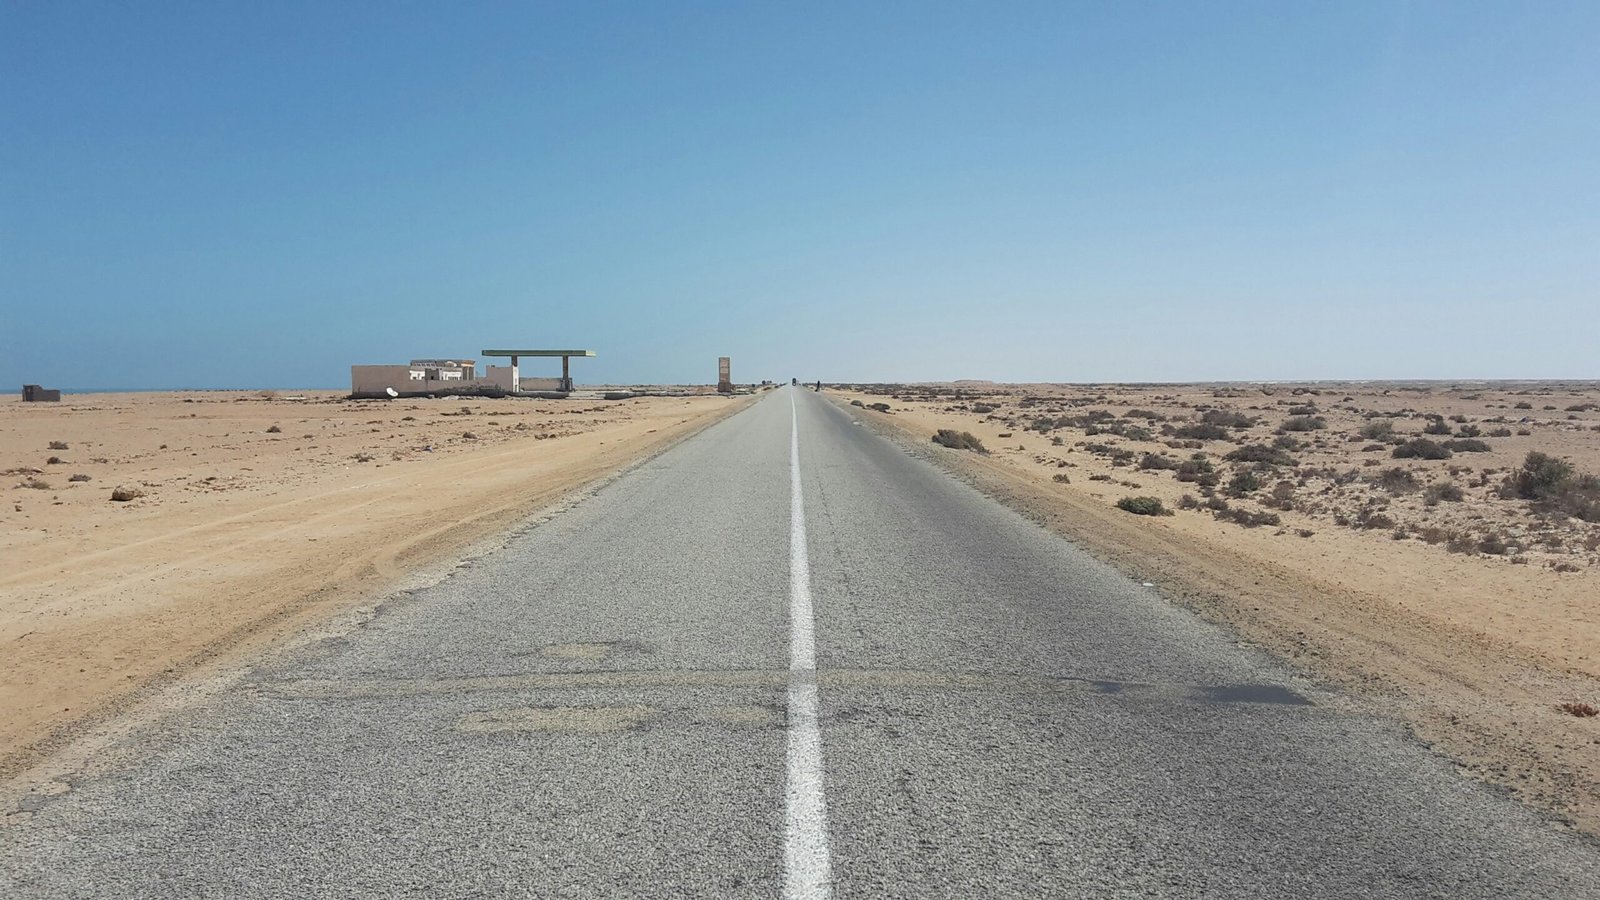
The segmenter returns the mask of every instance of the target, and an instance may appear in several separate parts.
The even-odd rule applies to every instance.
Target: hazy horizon
[[[1600,378],[1600,53],[1600,5],[1352,3],[1318,8],[1060,3],[758,6],[551,5],[462,10],[285,4],[175,7],[3,3],[0,23],[0,386],[348,384],[348,366],[463,354],[498,345],[588,347],[599,356],[572,364],[579,383],[710,383],[718,356],[732,356],[735,380],[1102,382]]]

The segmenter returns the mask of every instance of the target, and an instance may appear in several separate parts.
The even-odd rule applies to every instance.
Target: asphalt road
[[[371,621],[320,643],[264,660],[233,686],[126,738],[118,762],[30,802],[32,818],[0,830],[0,897],[1228,897],[1600,897],[1600,850],[1592,843],[1465,778],[1389,724],[1367,716],[852,422],[850,414],[808,391],[782,389],[651,461],[433,587],[389,601]]]

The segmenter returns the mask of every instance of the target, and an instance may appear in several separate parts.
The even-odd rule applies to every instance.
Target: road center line
[[[817,684],[815,666],[814,623],[799,456],[797,405],[791,390],[791,424],[790,672],[788,694],[787,769],[784,897],[788,900],[820,900],[831,896],[831,868],[827,837],[827,818],[819,726],[817,720]]]

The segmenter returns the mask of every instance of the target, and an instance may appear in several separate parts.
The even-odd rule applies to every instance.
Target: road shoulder
[[[861,424],[1139,580],[1153,583],[1166,597],[1358,699],[1363,707],[1407,724],[1420,740],[1456,761],[1464,774],[1508,790],[1525,804],[1550,813],[1594,836],[1600,832],[1600,747],[1591,721],[1551,713],[1551,698],[1596,693],[1594,679],[1554,667],[1483,638],[1409,612],[1392,599],[1346,589],[1323,578],[1163,527],[1161,523],[1072,495],[992,457],[934,446],[925,428],[892,415],[848,406],[845,398],[828,397]]]

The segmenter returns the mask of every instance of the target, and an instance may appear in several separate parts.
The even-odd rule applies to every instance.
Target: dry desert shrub
[[[1424,438],[1414,438],[1394,448],[1392,456],[1399,459],[1416,458],[1431,460],[1449,459],[1453,454],[1449,449],[1431,440]]]
[[[1567,516],[1588,522],[1600,522],[1600,477],[1588,474],[1578,474],[1569,462],[1535,451],[1528,454],[1521,468],[1507,477],[1500,489],[1500,495],[1507,499],[1528,500],[1536,511],[1554,516]]]
[[[1271,499],[1268,505],[1283,511],[1291,511],[1295,509],[1295,502],[1296,484],[1292,481],[1284,480],[1276,483],[1271,492]]]
[[[1398,494],[1411,493],[1421,489],[1420,483],[1411,471],[1398,467],[1394,467],[1384,471],[1372,479],[1373,483],[1380,488],[1391,493]]]
[[[1288,418],[1279,427],[1280,433],[1317,431],[1327,429],[1327,421],[1321,417],[1301,415]]]
[[[1201,417],[1201,423],[1237,429],[1249,428],[1256,424],[1256,420],[1245,414],[1230,410],[1214,410],[1205,411]]]
[[[1390,530],[1396,527],[1395,521],[1385,513],[1371,509],[1364,509],[1356,514],[1354,521],[1354,527],[1365,530]]]
[[[1226,454],[1224,459],[1231,462],[1263,464],[1271,466],[1293,466],[1296,462],[1282,448],[1270,447],[1263,445],[1246,445]]]
[[[1477,548],[1479,552],[1491,555],[1505,555],[1511,550],[1511,546],[1500,532],[1491,532],[1486,534],[1479,540]]]
[[[1154,453],[1145,453],[1137,467],[1142,470],[1177,470],[1181,463],[1169,457]]]
[[[1260,477],[1252,471],[1244,470],[1236,473],[1228,482],[1227,491],[1231,496],[1240,497],[1250,494],[1259,489],[1262,485]]]
[[[1223,521],[1229,521],[1247,528],[1253,528],[1265,525],[1270,526],[1277,526],[1281,524],[1281,519],[1277,514],[1268,512],[1258,512],[1239,507],[1233,507],[1222,501],[1219,508],[1213,508],[1213,514],[1216,519]],[[1221,498],[1211,498],[1216,501]]]
[[[69,445],[65,442],[57,440],[52,440],[47,444],[47,449],[54,450],[69,450]]]
[[[1366,423],[1358,432],[1360,437],[1370,441],[1389,441],[1394,435],[1394,425],[1392,421],[1387,419],[1380,419]]]
[[[1430,506],[1434,506],[1441,502],[1461,502],[1464,498],[1464,493],[1460,487],[1451,481],[1430,485],[1427,489],[1424,496],[1425,503]]]
[[[1600,710],[1592,704],[1585,702],[1565,702],[1558,705],[1557,709],[1569,715],[1582,718],[1592,717],[1600,715]]]
[[[1212,487],[1219,483],[1220,477],[1216,472],[1211,462],[1202,454],[1197,453],[1177,466],[1175,478],[1180,482],[1195,483],[1205,487]]]
[[[1448,541],[1453,533],[1437,526],[1425,526],[1417,532],[1417,536],[1425,542],[1431,545],[1436,545]]]
[[[1428,435],[1443,436],[1451,435],[1451,429],[1448,423],[1441,417],[1430,417],[1429,424],[1423,428],[1423,433]]]
[[[969,450],[980,453],[987,453],[980,439],[970,433],[964,431],[958,432],[952,429],[939,429],[932,439],[934,443],[951,449],[964,450]]]
[[[1227,440],[1231,438],[1231,432],[1226,428],[1219,425],[1209,423],[1186,424],[1172,430],[1172,436],[1184,439],[1204,441]]]

